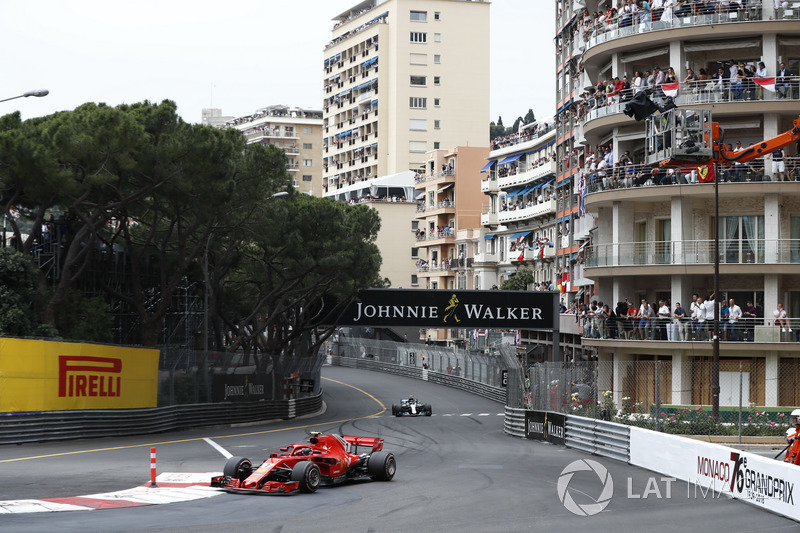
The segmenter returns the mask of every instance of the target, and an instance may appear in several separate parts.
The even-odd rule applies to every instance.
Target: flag
[[[571,276],[569,271],[566,271],[562,273],[562,284],[561,293],[565,293],[569,291],[571,287],[569,286],[571,285],[570,280]]]
[[[524,261],[524,249],[520,254],[517,259],[519,261]]]
[[[544,247],[543,243],[540,243],[539,246],[539,255],[538,253],[539,259],[543,259],[544,257]]]
[[[565,291],[563,287],[563,274],[564,276],[563,272],[557,279],[557,290],[562,293],[566,292]]]
[[[753,81],[764,89],[771,92],[775,92],[775,77],[771,77],[769,78],[753,78]]]
[[[578,190],[579,191],[580,201],[579,211],[580,215],[585,215],[585,211],[584,198],[586,194],[586,185],[584,175],[585,174],[581,173],[580,178]]]
[[[701,165],[697,167],[697,171],[698,177],[699,182],[704,183],[713,182],[715,179],[715,174],[713,165]]]
[[[662,84],[661,88],[665,95],[669,97],[676,97],[678,93],[680,83],[676,83]]]
[[[516,330],[515,337],[515,344],[520,344],[520,330]]]

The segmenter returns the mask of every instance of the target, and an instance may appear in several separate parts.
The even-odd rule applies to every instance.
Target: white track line
[[[218,451],[227,459],[228,459],[233,456],[232,455],[232,454],[212,440],[208,438],[206,438],[202,439]]]

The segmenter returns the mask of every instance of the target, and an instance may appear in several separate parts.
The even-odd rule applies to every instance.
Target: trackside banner
[[[560,293],[544,291],[503,291],[497,290],[467,291],[401,289],[370,289],[359,291],[358,300],[346,309],[337,321],[338,325],[361,326],[410,326],[450,328],[558,329],[558,305]]]
[[[526,410],[526,438],[533,440],[543,440],[554,444],[561,445],[565,445],[565,429],[566,417],[564,414],[545,411]]]
[[[159,350],[92,344],[0,338],[0,413],[69,410],[145,408],[157,406],[157,393]]]
[[[800,467],[719,445],[652,431],[640,428],[630,427],[630,464],[638,466],[692,483],[702,491],[725,494],[796,520],[800,520]]]

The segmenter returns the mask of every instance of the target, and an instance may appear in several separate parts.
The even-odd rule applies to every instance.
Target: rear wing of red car
[[[383,449],[384,439],[375,437],[353,436],[343,436],[342,438],[349,444],[351,445],[352,449],[351,453],[358,453],[358,447],[370,447],[372,452],[380,451]]]

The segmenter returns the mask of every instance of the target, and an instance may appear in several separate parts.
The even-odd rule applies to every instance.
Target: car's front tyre
[[[291,480],[299,482],[299,491],[305,493],[314,493],[318,488],[321,481],[321,477],[319,467],[315,464],[308,461],[300,461],[292,469]]]

